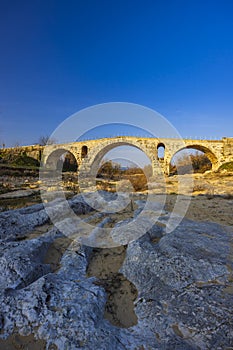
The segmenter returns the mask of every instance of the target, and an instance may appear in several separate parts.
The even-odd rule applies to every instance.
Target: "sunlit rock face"
[[[206,222],[202,223],[185,220],[173,232],[166,234],[163,224],[164,212],[160,222],[152,227],[144,236],[128,244],[125,254],[125,258],[120,271],[137,289],[137,297],[134,310],[137,317],[137,324],[129,328],[116,327],[106,320],[104,314],[107,297],[107,293],[95,277],[87,277],[86,272],[92,253],[93,248],[85,246],[66,237],[49,223],[49,218],[42,205],[36,205],[23,209],[11,211],[0,214],[0,278],[1,282],[0,295],[0,320],[1,332],[0,349],[4,340],[15,331],[21,335],[32,335],[45,341],[48,350],[53,343],[59,349],[175,349],[223,349],[233,347],[232,322],[232,267],[233,249],[232,244],[233,230],[229,227]],[[92,213],[89,206],[78,196],[68,202],[76,213],[89,214],[86,221],[96,218],[96,213]],[[58,199],[55,204],[63,208]],[[43,232],[43,226],[47,224],[47,231]],[[140,211],[140,201],[136,210]]]

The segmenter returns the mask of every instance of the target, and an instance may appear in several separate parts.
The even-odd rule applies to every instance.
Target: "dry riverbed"
[[[87,271],[87,277],[95,276],[97,279],[96,284],[104,287],[107,294],[107,301],[105,311],[105,318],[118,327],[126,328],[137,324],[137,318],[134,311],[134,302],[137,297],[137,291],[134,285],[128,280],[119,271],[124,261],[126,248],[124,245],[113,249],[104,249],[94,248],[91,256]],[[233,217],[232,213],[233,203],[233,175],[229,175],[223,174],[219,177],[210,173],[205,176],[198,175],[194,177],[195,185],[195,190],[190,199],[187,195],[183,194],[183,200],[190,200],[190,204],[185,217],[197,221],[210,221],[229,226],[233,225]],[[23,349],[41,349],[45,349],[45,342],[41,340],[35,340],[32,335],[27,337],[23,337],[19,335],[14,335],[5,340],[0,340],[0,349],[10,350]],[[66,238],[62,239],[60,238],[52,244],[47,253],[45,259],[45,263],[50,264],[54,273],[59,268],[60,259],[71,242]],[[40,202],[40,194],[36,191],[29,196],[14,198],[4,198],[0,199],[0,207],[4,210],[27,206]],[[167,194],[165,210],[172,211],[177,197],[177,179],[174,177],[167,179],[169,189]],[[112,215],[112,220],[109,226],[113,225],[117,222],[132,217],[132,207],[130,205],[120,213]],[[41,227],[28,235],[28,239],[33,238],[49,230],[52,226],[49,224]],[[99,223],[101,219],[96,218],[91,221],[93,226]],[[146,199],[146,193],[141,194],[142,199]],[[133,201],[133,209],[137,208],[135,200]],[[82,216],[86,218],[94,213],[90,213]]]

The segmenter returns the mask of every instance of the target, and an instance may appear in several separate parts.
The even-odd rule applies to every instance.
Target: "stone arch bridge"
[[[48,169],[56,169],[58,162],[62,155],[67,154],[77,162],[77,168],[82,167],[86,172],[95,169],[99,166],[101,160],[106,153],[116,147],[124,145],[132,146],[144,152],[151,161],[152,169],[154,174],[158,173],[158,167],[167,175],[169,174],[169,166],[175,154],[184,149],[193,149],[203,151],[207,156],[211,162],[213,171],[217,170],[222,165],[227,162],[233,161],[233,138],[222,138],[222,140],[204,140],[160,138],[142,138],[130,136],[118,136],[120,137],[105,138],[61,144],[56,144],[45,146],[34,145],[30,146],[25,146],[14,148],[6,148],[0,150],[0,156],[3,157],[9,152],[22,153],[37,160],[42,162]],[[163,149],[163,157],[159,156],[159,149]]]

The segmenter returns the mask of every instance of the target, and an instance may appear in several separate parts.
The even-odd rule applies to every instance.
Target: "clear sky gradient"
[[[168,119],[177,129],[183,137],[219,138],[233,135],[233,0],[206,1],[106,0],[56,1],[0,0],[0,36],[1,40],[0,63],[0,142],[10,146],[16,143],[25,144],[35,144],[41,135],[49,135],[66,118],[79,110],[95,104],[117,101],[137,103],[156,110]]]

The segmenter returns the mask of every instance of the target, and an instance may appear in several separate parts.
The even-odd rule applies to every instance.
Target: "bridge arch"
[[[138,141],[136,140],[132,140],[124,138],[125,139],[113,140],[109,140],[101,142],[101,144],[91,150],[89,150],[87,158],[85,159],[84,166],[85,166],[87,171],[89,171],[92,175],[96,173],[98,171],[101,161],[106,154],[110,151],[117,147],[122,146],[130,146],[140,150],[141,151],[150,159],[152,167],[153,169],[153,166],[156,162],[157,160],[155,156],[152,152],[150,152],[148,148]]]
[[[78,163],[76,158],[74,154],[70,151],[67,149],[63,148],[59,148],[54,150],[47,156],[45,164],[46,168],[48,168],[52,170],[61,170],[66,171],[68,170],[73,171],[77,171],[78,167]]]
[[[169,160],[169,167],[171,164],[173,158],[180,152],[184,150],[191,149],[203,152],[208,158],[210,161],[212,165],[212,170],[217,170],[219,164],[218,159],[214,152],[209,148],[200,144],[191,144],[174,151],[176,152],[172,154]]]

